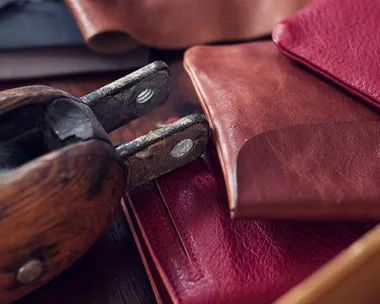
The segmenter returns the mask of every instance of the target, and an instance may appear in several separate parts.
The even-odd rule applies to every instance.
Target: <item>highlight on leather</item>
[[[104,0],[65,0],[77,23],[85,40],[93,50],[103,52],[119,52],[131,50],[141,44],[153,47],[167,49],[176,49],[185,48],[196,44],[223,41],[245,40],[270,35],[274,25],[281,20],[293,14],[311,0],[174,0],[141,0],[137,1],[127,0],[108,1]]]
[[[210,124],[224,174],[232,216],[237,218],[279,218],[298,219],[302,218],[327,219],[358,219],[378,217],[380,209],[374,202],[380,198],[375,185],[379,183],[378,174],[373,174],[372,165],[368,158],[362,162],[352,159],[347,155],[341,158],[334,152],[333,156],[338,160],[345,161],[348,166],[352,160],[357,176],[348,176],[350,169],[345,169],[345,162],[334,164],[328,155],[322,158],[322,151],[343,143],[342,138],[330,146],[327,142],[316,153],[315,158],[309,162],[305,161],[301,162],[300,153],[307,153],[294,146],[294,155],[289,155],[282,165],[289,173],[275,171],[267,172],[262,167],[263,163],[268,163],[270,159],[278,162],[276,153],[261,155],[257,152],[242,148],[246,141],[272,130],[277,130],[296,125],[308,135],[307,125],[321,123],[330,123],[379,121],[380,117],[378,112],[332,84],[316,76],[293,62],[279,52],[272,41],[220,46],[199,46],[189,49],[185,54],[185,67],[191,78]],[[298,182],[312,183],[308,189],[312,191],[307,202],[300,203],[300,193],[294,186],[285,194],[279,174],[296,174],[285,166],[287,161],[292,161],[295,168],[303,176],[299,177]],[[363,136],[373,154],[369,155],[374,162],[378,156],[376,148],[377,135],[371,138],[372,130],[367,136],[364,129],[354,131]],[[353,153],[359,152],[365,155],[360,139],[347,140],[344,144]],[[325,161],[331,164],[330,176],[325,176],[325,172],[312,170],[312,166],[321,166]],[[241,170],[237,176],[239,152],[247,154]],[[325,190],[340,184],[341,194]],[[358,211],[352,214],[344,205]],[[308,171],[314,173],[314,179],[311,181]],[[278,213],[279,205],[287,212]],[[331,179],[335,168],[337,176]],[[266,174],[266,178],[262,180],[262,174]],[[242,190],[243,185],[248,188]]]

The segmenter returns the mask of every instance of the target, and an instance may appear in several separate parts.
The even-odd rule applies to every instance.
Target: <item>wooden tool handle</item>
[[[78,259],[101,235],[112,218],[113,211],[120,201],[125,185],[125,167],[117,157],[111,144],[99,139],[91,139],[81,142],[73,143],[50,152],[41,150],[26,162],[22,162],[15,167],[4,167],[8,170],[0,172],[0,303],[9,303],[36,289],[63,271]],[[7,147],[23,142],[27,139],[26,149],[29,157],[33,146],[38,146],[38,142],[33,138],[46,132],[46,109],[58,99],[76,100],[75,97],[56,89],[43,86],[31,86],[0,92],[0,142]]]
[[[13,170],[9,173],[0,174],[0,303],[7,303],[15,300],[44,284],[64,270],[85,253],[105,229],[112,217],[113,211],[119,202],[124,189],[124,168],[116,157],[112,146],[99,140],[92,140],[66,147],[60,150],[48,154]]]

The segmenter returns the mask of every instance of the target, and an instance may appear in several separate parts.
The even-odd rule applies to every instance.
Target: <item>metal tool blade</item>
[[[125,164],[127,168],[127,178],[126,191],[135,187],[187,164],[199,157],[204,153],[208,142],[209,134],[209,127],[206,118],[201,114],[191,114],[171,124],[155,130],[128,143],[120,145],[115,148],[117,154]]]
[[[84,103],[90,107],[101,124],[108,134],[109,133],[135,119],[148,113],[154,108],[164,103],[168,96],[170,88],[170,75],[168,66],[163,61],[156,61],[101,88],[80,98],[80,102]]]

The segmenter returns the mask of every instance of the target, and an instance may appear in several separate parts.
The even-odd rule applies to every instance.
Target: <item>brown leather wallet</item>
[[[375,219],[380,217],[379,160],[380,145],[377,139],[380,133],[378,112],[362,103],[332,84],[313,75],[281,54],[272,42],[251,43],[225,46],[199,46],[188,50],[185,55],[185,66],[192,79],[212,127],[226,183],[232,215],[237,218],[310,219]]]
[[[141,43],[152,47],[170,49],[184,48],[195,44],[218,41],[250,39],[270,34],[275,23],[291,15],[311,0],[173,0],[157,0],[153,1],[143,0],[136,1],[124,0],[109,1],[105,0],[65,0],[79,26],[87,44],[94,50],[104,52],[117,52],[129,50]]]

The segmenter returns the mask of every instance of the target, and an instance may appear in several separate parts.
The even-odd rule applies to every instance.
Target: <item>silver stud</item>
[[[171,156],[174,158],[180,158],[184,156],[188,153],[190,152],[190,151],[193,147],[193,141],[190,139],[184,139],[176,144],[172,150],[171,152]]]
[[[18,269],[17,276],[17,281],[22,284],[28,284],[32,282],[38,278],[42,273],[43,268],[43,264],[40,260],[36,259],[32,259],[27,262],[21,267]]]
[[[139,93],[139,94],[136,99],[136,102],[140,104],[146,103],[148,101],[152,98],[154,94],[154,90],[149,88],[148,88]]]

